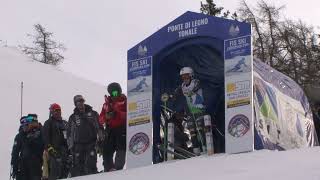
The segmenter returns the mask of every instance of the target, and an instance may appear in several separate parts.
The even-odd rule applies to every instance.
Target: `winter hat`
[[[61,110],[61,108],[59,104],[55,103],[51,104],[49,108],[50,112],[52,112],[56,110]]]
[[[112,93],[112,91],[118,91],[120,96],[121,93],[122,95],[122,90],[120,84],[115,82],[111,83],[110,83],[107,88],[109,94],[111,95]]]
[[[82,95],[76,95],[76,97],[75,95],[73,99],[74,103],[75,105],[76,103],[77,102],[81,101],[85,101],[85,100]]]

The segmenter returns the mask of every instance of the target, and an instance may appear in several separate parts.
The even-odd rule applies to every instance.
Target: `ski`
[[[157,146],[159,150],[163,151],[165,153],[169,153],[174,155],[178,157],[179,158],[183,159],[187,159],[190,158],[181,154],[165,148],[161,145],[159,145]]]
[[[184,154],[190,158],[198,156],[198,155],[187,150],[175,145],[171,143],[167,144],[174,149]]]
[[[206,141],[207,154],[210,155],[214,154],[214,146],[213,141],[212,126],[211,119],[210,115],[205,115],[204,118],[204,122],[205,130],[204,128],[205,133]]]
[[[174,141],[174,123],[170,122],[168,123],[167,134],[167,142],[168,144],[172,143],[173,145]],[[174,155],[167,153],[167,158],[168,160],[172,160],[174,159]],[[174,148],[168,145],[167,144],[167,149],[172,150],[170,151],[174,151]]]

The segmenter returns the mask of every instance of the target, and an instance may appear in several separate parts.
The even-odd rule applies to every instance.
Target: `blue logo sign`
[[[140,132],[140,133],[135,134],[131,139],[129,143],[129,148],[130,152],[131,152],[136,155],[139,155],[145,152],[148,148],[150,144],[150,141],[148,137],[145,133]]]
[[[238,138],[243,136],[249,131],[250,127],[250,123],[249,118],[242,114],[237,114],[239,115],[235,115],[230,121],[228,126],[228,130],[229,134],[233,136],[234,137]]]

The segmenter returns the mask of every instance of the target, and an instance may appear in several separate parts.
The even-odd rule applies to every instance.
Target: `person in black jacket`
[[[21,125],[19,129],[19,133],[15,136],[14,143],[11,155],[12,156],[11,160],[12,170],[11,178],[19,180],[40,180],[42,175],[42,156],[44,147],[41,135],[41,124],[37,120],[37,116],[34,114],[30,114],[27,116],[25,116],[20,119],[20,123]]]
[[[68,122],[62,119],[61,114],[61,108],[59,104],[54,103],[50,105],[49,111],[50,109],[50,115],[48,120],[44,123],[43,130],[43,138],[45,146],[45,152],[43,153],[48,153],[48,162],[49,172],[48,179],[53,180],[62,178],[66,178],[68,175],[68,158],[69,152],[68,154],[67,135],[67,128]]]
[[[76,95],[74,98],[74,104],[75,106],[74,113],[69,117],[67,134],[68,138],[68,145],[71,152],[73,156],[73,166],[71,172],[72,177],[97,173],[97,168],[96,164],[97,162],[96,145],[99,141],[103,141],[103,131],[102,131],[98,121],[99,116],[97,112],[93,110],[91,106],[84,104],[85,100],[81,95]]]

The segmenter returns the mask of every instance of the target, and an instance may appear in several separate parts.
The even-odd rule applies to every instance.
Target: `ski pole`
[[[216,126],[215,128],[219,134],[223,137],[225,137],[225,136]]]
[[[169,97],[167,93],[163,93],[161,96],[161,100],[164,104],[164,106],[161,106],[164,108],[163,115],[164,121],[165,119],[164,126],[164,148],[167,149],[168,147],[168,126],[167,109],[167,102],[169,99]],[[167,159],[168,153],[167,155],[165,151],[164,154],[164,161],[167,161]]]
[[[173,148],[173,149],[178,151],[182,153],[191,158],[194,157],[198,156],[198,155],[188,151],[188,150],[182,148],[171,143],[169,143],[169,146]]]
[[[163,146],[159,145],[157,146],[159,150],[164,151],[162,152],[172,154],[178,157],[179,158],[183,159],[187,159],[190,157],[187,157],[181,154],[165,148]]]
[[[200,142],[202,146],[203,148],[204,146],[204,140],[203,139],[200,131],[196,120],[195,117],[194,113],[191,111],[195,125],[196,125],[197,132],[199,136]],[[204,148],[203,151],[205,151]]]
[[[13,169],[12,164],[10,170],[9,180],[13,179],[12,178]]]
[[[21,102],[20,106],[21,104],[21,109],[19,110],[21,110],[20,114],[21,116],[19,117],[22,117],[23,109],[23,80],[21,83],[21,100],[20,104]]]

